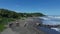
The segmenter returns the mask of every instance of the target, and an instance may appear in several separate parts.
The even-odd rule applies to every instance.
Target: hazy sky
[[[51,15],[60,15],[60,0],[0,0],[0,8],[3,8],[16,11],[17,12],[40,12],[44,14]]]

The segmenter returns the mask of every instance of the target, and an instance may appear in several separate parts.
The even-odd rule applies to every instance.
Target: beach
[[[37,29],[35,25],[35,23],[39,22],[37,18],[25,18],[24,20],[20,19],[13,22],[14,23],[12,27],[10,28],[5,29],[1,34],[5,34],[10,33],[8,34],[13,34],[13,32],[16,34],[46,34],[46,33],[42,31]],[[18,28],[15,23],[18,22],[19,24]],[[24,28],[25,23],[26,25]],[[10,29],[10,32],[7,31],[9,31]],[[8,29],[9,30],[7,30],[7,29]]]

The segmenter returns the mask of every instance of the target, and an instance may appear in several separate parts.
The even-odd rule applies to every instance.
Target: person
[[[26,27],[26,24],[24,24],[24,27]]]
[[[20,23],[16,22],[16,26],[19,26],[19,24]]]
[[[10,22],[9,27],[12,27],[13,23],[11,23]]]
[[[37,26],[41,26],[41,24],[40,23],[36,23]]]
[[[27,22],[25,22],[24,27],[28,26],[27,25]]]

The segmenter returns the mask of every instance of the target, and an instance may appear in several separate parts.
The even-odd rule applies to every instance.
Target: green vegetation
[[[18,18],[19,16],[17,12],[16,14],[16,12],[5,9],[0,9],[0,16],[2,17],[13,18]]]
[[[5,28],[3,24],[0,24],[0,31],[3,31]]]
[[[14,21],[14,20],[19,18],[18,13],[16,13],[16,12],[5,9],[0,9],[0,31],[2,31],[6,28],[3,26],[9,23],[7,22],[13,21]]]
[[[20,13],[18,14],[22,17],[35,17],[46,16],[44,14],[40,13]]]
[[[3,26],[9,23],[7,22],[13,21],[17,19],[19,19],[24,17],[28,18],[26,17],[35,17],[44,16],[46,16],[41,13],[17,13],[17,12],[5,9],[0,9],[0,31],[2,31],[6,28]]]

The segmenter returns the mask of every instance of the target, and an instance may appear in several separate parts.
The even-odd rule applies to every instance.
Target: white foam
[[[60,19],[60,16],[47,16],[50,18],[56,18]]]
[[[60,28],[50,28],[55,30],[59,32],[60,32]]]
[[[39,17],[45,20],[51,20],[49,18],[43,17]]]

